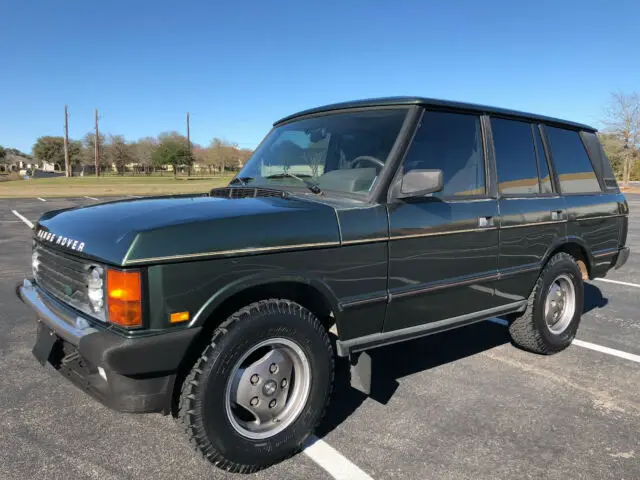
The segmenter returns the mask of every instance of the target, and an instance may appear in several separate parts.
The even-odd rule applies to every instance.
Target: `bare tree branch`
[[[628,186],[635,163],[639,155],[640,145],[640,95],[637,93],[628,94],[620,92],[611,93],[610,103],[606,110],[604,124],[605,122],[607,132],[613,135],[622,142],[624,150],[622,154],[623,162],[623,185]]]

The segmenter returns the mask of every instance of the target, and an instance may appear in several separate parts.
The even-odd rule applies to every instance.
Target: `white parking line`
[[[640,355],[633,354],[619,350],[584,341],[575,338],[571,344],[577,346],[584,348],[589,349],[635,362],[640,364]],[[492,318],[487,321],[503,326],[508,326],[509,324],[506,320],[498,318]]]
[[[44,199],[45,198],[37,197],[37,199],[43,202],[44,202],[48,201]]]
[[[640,355],[637,355],[614,349],[587,342],[581,340],[575,339],[572,344],[589,349],[621,358],[640,363]]]
[[[32,222],[23,216],[15,210],[12,210],[12,213],[28,226],[32,229],[33,229],[34,225]]]
[[[596,278],[595,280],[609,283],[622,285],[629,286],[637,288],[640,288],[640,284],[638,284],[627,282],[614,280],[602,278]]]
[[[358,467],[332,447],[322,440],[312,435],[305,443],[303,452],[317,464],[330,474],[335,480],[372,480],[374,479]]]
[[[84,198],[85,198],[98,201],[99,199],[94,197],[88,196],[84,196]]]

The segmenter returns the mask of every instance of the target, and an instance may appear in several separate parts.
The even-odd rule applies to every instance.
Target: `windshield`
[[[407,108],[395,108],[331,114],[292,122],[275,128],[258,148],[237,176],[238,182],[249,185],[285,189],[292,186],[308,188],[315,193],[330,191],[365,196],[373,189],[387,160],[407,113]]]

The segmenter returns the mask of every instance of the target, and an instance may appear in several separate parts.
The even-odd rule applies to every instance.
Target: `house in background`
[[[61,165],[60,165],[56,163],[45,161],[43,161],[41,167],[39,168],[43,171],[48,172],[53,172],[62,170]]]
[[[15,153],[9,153],[4,159],[0,167],[0,171],[5,172],[17,172],[36,169],[36,168],[40,168],[38,162],[30,158],[14,154]]]

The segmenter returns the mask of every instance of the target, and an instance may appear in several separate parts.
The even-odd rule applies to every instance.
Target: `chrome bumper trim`
[[[52,301],[46,298],[44,292],[29,280],[26,279],[16,287],[16,294],[23,302],[34,310],[38,319],[54,331],[57,336],[78,347],[81,338],[99,330],[91,327],[89,323],[85,318],[78,316],[70,310],[57,305]]]

